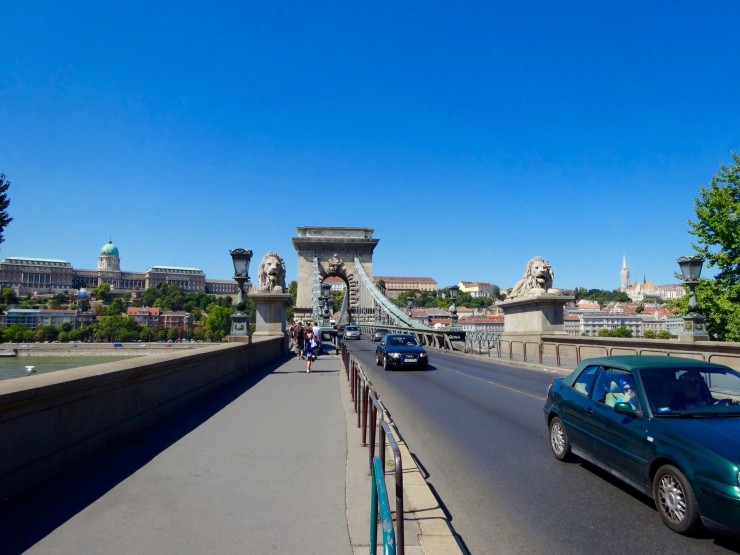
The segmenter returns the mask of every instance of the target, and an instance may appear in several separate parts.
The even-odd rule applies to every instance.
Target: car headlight
[[[397,359],[401,357],[400,353],[394,352],[393,353],[389,353],[389,356],[392,358]]]
[[[428,353],[422,352],[420,354],[419,352],[419,357],[422,358],[426,358],[427,354]]]

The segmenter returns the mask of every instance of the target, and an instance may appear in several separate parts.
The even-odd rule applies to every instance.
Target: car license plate
[[[403,361],[406,363],[413,363],[417,362],[417,359],[415,358],[407,358]]]

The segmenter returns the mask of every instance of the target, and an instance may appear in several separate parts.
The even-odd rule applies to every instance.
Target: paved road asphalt
[[[127,554],[280,553],[369,553],[369,484],[367,448],[362,447],[350,398],[348,383],[338,355],[322,355],[307,374],[304,361],[292,358],[281,360],[195,404],[188,410],[142,432],[20,497],[0,502],[0,554]],[[406,554],[460,553],[435,499],[431,498],[413,465],[404,461],[404,469],[408,468],[405,524]],[[389,495],[394,491],[389,477]]]

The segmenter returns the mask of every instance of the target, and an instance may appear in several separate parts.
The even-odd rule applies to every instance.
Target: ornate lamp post
[[[452,302],[449,308],[449,310],[451,317],[451,325],[450,329],[458,329],[458,317],[457,312],[456,301],[458,297],[459,290],[459,286],[454,285],[449,287],[449,291]]]
[[[414,296],[408,296],[407,298],[407,302],[408,312],[410,319],[412,316],[412,311],[414,300]]]
[[[231,328],[230,335],[233,337],[249,337],[249,325],[248,316],[245,311],[246,305],[244,295],[245,283],[249,282],[248,270],[252,255],[252,251],[239,248],[229,251],[234,267],[234,279],[237,283],[238,287],[238,296],[236,306],[237,312],[231,316]]]
[[[684,329],[680,336],[681,341],[709,340],[704,324],[705,319],[699,312],[699,308],[695,292],[696,285],[699,283],[702,267],[705,260],[701,255],[692,255],[694,256],[681,257],[677,259],[683,277],[683,281],[689,289],[688,313],[684,316]]]
[[[322,293],[321,297],[323,309],[322,327],[329,327],[330,312],[329,305],[330,300],[331,296],[331,284],[323,282],[321,286],[321,291]]]

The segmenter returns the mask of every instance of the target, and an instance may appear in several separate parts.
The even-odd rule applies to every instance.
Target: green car
[[[740,373],[726,366],[685,358],[661,356],[614,356],[583,360],[569,376],[555,378],[548,390],[544,413],[548,426],[551,451],[557,459],[564,461],[576,456],[599,466],[653,499],[664,523],[675,532],[690,533],[702,525],[732,535],[740,535]]]

